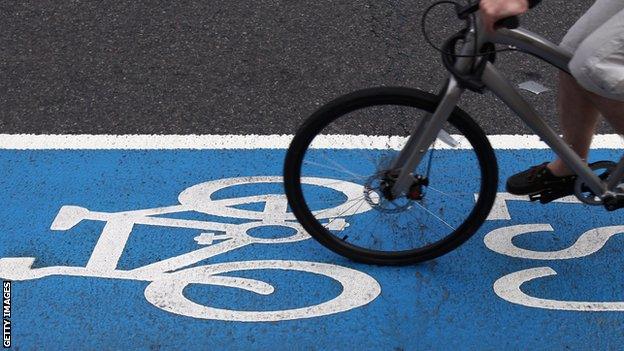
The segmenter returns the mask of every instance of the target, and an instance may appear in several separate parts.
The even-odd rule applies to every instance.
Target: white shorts
[[[570,29],[563,39],[560,45],[574,54],[569,66],[571,72],[581,86],[590,91],[602,96],[624,102],[624,0],[597,0],[594,4]]]

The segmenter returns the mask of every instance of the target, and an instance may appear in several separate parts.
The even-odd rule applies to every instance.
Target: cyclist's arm
[[[480,7],[483,22],[487,30],[492,31],[494,30],[494,23],[501,19],[521,14],[527,11],[530,5],[535,5],[530,3],[529,0],[480,0]],[[530,1],[536,3],[540,1]]]

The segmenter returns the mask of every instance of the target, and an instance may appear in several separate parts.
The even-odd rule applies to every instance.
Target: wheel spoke
[[[360,197],[356,198],[343,202],[342,205],[356,201],[362,200],[366,197],[363,195]],[[317,216],[318,216],[331,210],[334,210],[334,208],[327,208],[327,209],[317,212],[311,211]],[[305,202],[309,204],[316,203],[321,203],[325,201],[320,201],[312,202],[307,202],[307,201]]]
[[[455,232],[456,229],[438,216],[432,212],[428,209],[417,202],[414,202],[417,206],[425,211],[437,219]]]
[[[323,156],[326,160],[333,164],[338,166],[338,168],[332,167],[322,164],[311,161],[303,161],[307,164],[313,165],[318,167],[321,168],[332,170],[344,173],[352,176],[359,179],[366,179],[366,177],[362,175],[352,172],[340,165],[335,164],[335,162],[328,159],[324,156]]]
[[[355,203],[350,206],[347,209],[340,213],[329,221],[327,224],[327,226],[331,225],[331,223],[338,218],[343,218],[342,215],[343,214],[347,212],[352,208],[356,206],[355,205],[359,204],[361,205],[357,208],[360,209],[364,201],[366,200],[362,198],[361,201]],[[353,214],[348,217],[346,218],[349,218],[354,215]],[[357,209],[354,213],[354,214],[357,213]]]
[[[443,195],[450,199],[458,201],[465,204],[469,204],[470,206],[474,206],[474,202],[464,199],[460,199],[459,197],[451,195],[448,193],[446,193],[435,188],[430,186],[427,186],[427,188]],[[453,210],[453,211],[461,216],[464,216],[464,212],[452,206],[447,207]],[[425,199],[427,199],[427,196],[425,196]],[[465,193],[459,193],[462,194],[467,194]]]
[[[346,98],[336,105],[330,105],[316,113],[314,119],[304,125],[293,141],[294,146],[300,140],[311,150],[289,149],[292,166],[296,162],[299,172],[301,188],[288,192],[290,202],[305,201],[307,206],[294,206],[293,210],[306,230],[312,230],[320,225],[327,229],[310,234],[334,251],[365,262],[403,264],[439,256],[453,248],[442,244],[449,239],[466,240],[482,222],[483,218],[470,215],[476,206],[487,207],[490,201],[473,202],[476,192],[482,196],[492,193],[491,185],[496,180],[490,178],[492,163],[483,161],[494,157],[487,146],[473,141],[482,139],[482,132],[472,124],[463,122],[467,118],[453,112],[453,118],[449,118],[447,131],[455,133],[452,139],[436,138],[429,147],[420,165],[413,170],[415,177],[423,176],[433,184],[413,184],[411,190],[421,190],[424,196],[421,200],[413,200],[417,197],[405,195],[390,201],[383,190],[395,183],[395,179],[387,174],[412,131],[402,129],[398,118],[420,127],[423,115],[430,113],[428,99],[419,97],[419,93],[403,93],[399,90],[386,90],[382,89],[356,95],[350,100]],[[327,178],[327,182],[308,187],[303,180],[307,178]],[[455,144],[456,139],[462,141],[462,148],[449,149],[442,143]],[[459,233],[456,228],[470,228]],[[426,111],[415,106],[427,106]],[[379,117],[393,117],[385,120]],[[469,144],[464,147],[465,139]]]
[[[337,184],[345,182],[351,182],[353,183],[361,179],[357,178],[350,178],[348,179],[343,179],[337,180],[333,182],[323,183],[323,186],[326,187]]]
[[[345,135],[349,135],[349,133],[346,133],[343,129],[336,125],[333,125],[332,128],[337,130],[339,134]],[[370,155],[369,156],[367,151],[364,151],[364,154],[374,166],[377,163]],[[389,142],[385,142],[388,144],[389,144]]]

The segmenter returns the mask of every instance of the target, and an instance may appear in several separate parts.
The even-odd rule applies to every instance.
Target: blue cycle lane
[[[467,243],[447,255],[430,262],[406,267],[381,267],[355,263],[334,254],[300,232],[295,224],[283,225],[286,210],[280,180],[285,150],[1,150],[0,159],[3,175],[0,181],[0,277],[11,280],[11,343],[15,349],[231,349],[489,349],[618,348],[624,341],[624,240],[618,235],[624,232],[623,214],[568,201],[541,205],[505,195],[503,181],[508,175],[552,157],[549,150],[497,150],[501,179],[499,199],[488,221]],[[592,153],[592,159],[618,160],[622,150],[601,149]]]

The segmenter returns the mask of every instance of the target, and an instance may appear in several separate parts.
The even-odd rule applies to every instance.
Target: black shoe
[[[558,198],[574,194],[574,186],[577,176],[575,175],[557,177],[545,166],[549,163],[544,163],[509,177],[506,183],[506,188],[509,193],[516,195],[531,195],[531,200],[540,200],[543,204]]]

